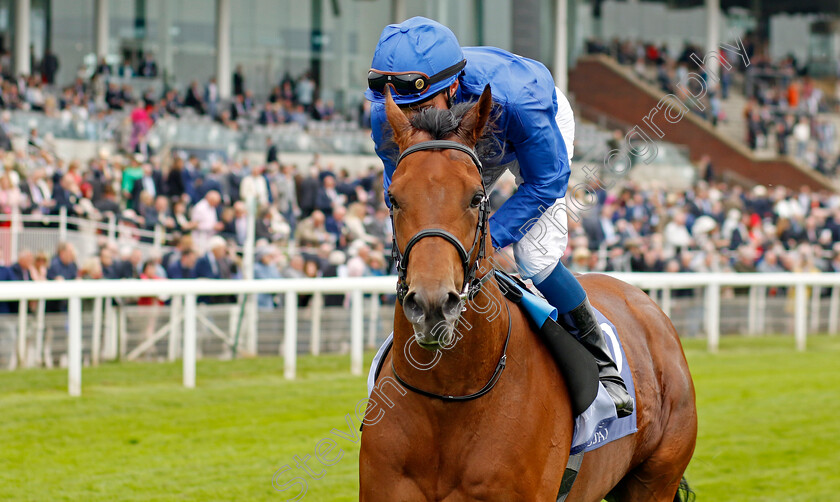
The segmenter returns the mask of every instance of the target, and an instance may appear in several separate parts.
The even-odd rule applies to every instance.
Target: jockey
[[[384,163],[384,186],[386,193],[395,169],[395,153],[386,140],[385,85],[390,86],[393,99],[403,109],[409,111],[428,106],[448,109],[455,103],[476,100],[489,82],[498,112],[495,135],[505,150],[497,159],[482,159],[486,186],[491,186],[508,169],[515,175],[519,189],[489,219],[492,244],[497,250],[512,244],[519,273],[525,279],[530,279],[558,313],[558,322],[579,340],[595,358],[601,381],[613,400],[619,417],[630,415],[634,405],[607,346],[604,336],[582,286],[560,260],[567,245],[567,218],[564,200],[570,172],[574,133],[574,116],[568,100],[555,86],[550,72],[541,63],[492,47],[461,47],[453,32],[439,23],[422,17],[414,17],[400,24],[387,26],[382,32],[373,57],[365,96],[371,103],[372,136],[378,154]]]

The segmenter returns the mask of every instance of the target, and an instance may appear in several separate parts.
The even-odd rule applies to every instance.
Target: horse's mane
[[[456,133],[465,114],[475,105],[475,100],[456,104],[447,110],[433,107],[425,107],[413,114],[409,121],[413,128],[429,134],[433,140],[443,140]],[[497,131],[496,122],[502,109],[494,102],[490,117],[475,148],[477,154],[484,161],[492,161],[503,156],[503,144],[494,136]],[[390,146],[396,153],[397,149],[391,134],[386,135],[389,148]]]

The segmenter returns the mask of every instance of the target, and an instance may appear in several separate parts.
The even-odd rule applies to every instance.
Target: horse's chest
[[[523,415],[513,408],[503,415],[494,413],[495,419],[470,423],[454,421],[427,437],[418,436],[410,442],[417,447],[407,450],[405,470],[428,500],[453,501],[492,501],[535,500],[547,482],[553,485],[551,473],[562,474],[562,447],[565,428],[552,422],[552,414],[534,410],[523,410]]]

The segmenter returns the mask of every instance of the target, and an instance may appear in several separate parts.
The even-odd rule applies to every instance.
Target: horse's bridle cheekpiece
[[[483,197],[478,207],[479,217],[473,242],[471,247],[468,251],[457,237],[445,230],[438,228],[427,228],[420,231],[412,237],[407,244],[404,252],[400,252],[396,240],[396,231],[393,232],[392,257],[397,265],[398,282],[397,289],[397,299],[401,305],[408,292],[408,286],[406,281],[408,261],[411,249],[422,239],[428,237],[441,237],[454,246],[460,256],[464,273],[464,279],[460,294],[462,305],[468,300],[472,299],[481,287],[482,280],[475,278],[480,261],[484,258],[487,223],[489,212],[488,196],[482,175]],[[456,150],[467,154],[471,159],[481,175],[482,165],[474,149],[460,143],[448,140],[429,140],[410,146],[399,155],[396,165],[403,161],[407,156],[420,151],[435,150]],[[478,246],[476,257],[474,261],[470,262],[470,258]],[[391,207],[391,219],[394,229],[393,207]]]

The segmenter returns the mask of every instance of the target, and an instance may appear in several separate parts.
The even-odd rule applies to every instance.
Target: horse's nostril
[[[460,313],[461,305],[461,301],[460,296],[454,292],[450,292],[446,295],[446,299],[443,304],[443,311],[445,315],[457,315]]]
[[[415,292],[409,292],[404,298],[402,307],[407,317],[411,320],[415,319],[423,315],[422,309],[417,301]]]

